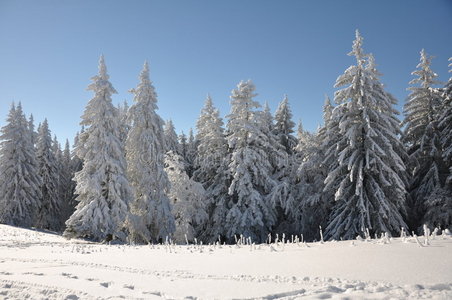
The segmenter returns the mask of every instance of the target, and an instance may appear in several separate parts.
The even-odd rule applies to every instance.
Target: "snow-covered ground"
[[[421,247],[412,237],[404,242],[399,237],[386,244],[379,240],[365,241],[349,241],[300,244],[241,246],[135,246],[95,244],[78,240],[69,241],[57,235],[0,225],[0,299],[152,299],[328,299],[416,299],[421,298],[452,299],[452,237],[440,237],[430,241],[430,246]]]

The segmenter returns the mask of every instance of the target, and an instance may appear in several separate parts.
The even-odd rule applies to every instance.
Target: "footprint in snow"
[[[100,285],[106,288],[108,288],[111,284],[111,282],[102,282],[98,284],[100,284]]]
[[[123,284],[123,287],[129,289],[134,290],[134,286],[133,285],[129,285],[125,284],[124,286]]]

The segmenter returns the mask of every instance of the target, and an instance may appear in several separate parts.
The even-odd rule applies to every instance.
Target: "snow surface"
[[[399,237],[385,244],[382,240],[295,244],[202,246],[198,245],[182,246],[148,245],[144,246],[97,244],[80,240],[67,240],[58,235],[0,225],[0,299],[224,299],[364,299],[417,299],[421,298],[452,299],[452,236],[439,236],[429,241],[431,245],[422,247],[411,237],[404,242]]]

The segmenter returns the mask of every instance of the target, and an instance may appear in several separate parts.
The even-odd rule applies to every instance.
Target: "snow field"
[[[430,241],[430,246],[420,247],[412,237],[404,242],[397,237],[386,244],[379,240],[295,244],[202,246],[198,245],[149,245],[145,246],[96,244],[79,240],[67,240],[57,235],[0,225],[0,299],[233,299],[383,299],[419,299],[423,298],[448,299],[452,298],[452,238],[439,236]]]

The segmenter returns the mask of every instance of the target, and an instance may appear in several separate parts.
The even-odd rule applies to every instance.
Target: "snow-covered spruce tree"
[[[172,120],[167,120],[164,125],[164,129],[165,147],[165,152],[172,151],[177,153],[180,154],[180,146],[178,141],[178,137],[175,131],[175,128],[173,123]]]
[[[177,153],[181,153],[180,154],[186,161],[187,149],[187,138],[184,132],[182,131],[178,138],[179,145],[179,149]]]
[[[408,162],[408,170],[411,177],[411,181],[409,189],[410,197],[410,226],[414,229],[421,226],[421,222],[426,210],[425,202],[436,187],[441,187],[445,180],[443,172],[445,167],[442,159],[442,155],[440,139],[440,133],[438,127],[438,120],[441,103],[441,99],[438,93],[431,86],[438,83],[436,80],[437,75],[430,69],[431,58],[422,50],[419,64],[413,74],[418,77],[414,79],[409,84],[416,85],[421,85],[408,88],[411,92],[406,101],[404,108],[405,118],[403,122],[405,126],[403,141],[406,146],[409,157]]]
[[[32,134],[30,130],[28,121],[23,113],[21,103],[17,107],[13,104],[9,112],[6,125],[1,129],[0,160],[0,223],[17,226],[29,227],[34,225],[35,216],[40,207],[41,192],[40,188],[41,180],[39,176],[35,150],[32,144]]]
[[[120,141],[118,111],[111,103],[111,95],[116,92],[110,82],[102,55],[99,62],[99,73],[92,78],[93,82],[87,89],[93,91],[95,95],[88,103],[80,123],[87,127],[79,139],[83,142],[81,147],[77,148],[77,155],[83,159],[83,169],[75,174],[77,200],[78,204],[76,210],[66,222],[66,229],[64,234],[67,238],[86,237],[98,241],[116,239],[125,240],[125,235],[123,231],[124,222],[128,214],[128,207],[131,197],[131,193],[128,181],[126,177],[126,165],[123,147]]]
[[[180,244],[188,242],[193,242],[198,235],[202,225],[207,220],[208,216],[205,209],[205,190],[201,184],[190,179],[185,170],[185,162],[183,157],[169,150],[165,157],[165,170],[171,183],[168,195],[171,201],[176,225],[176,229],[173,236],[174,241]]]
[[[74,173],[74,174],[82,169],[83,165],[83,161],[81,157],[76,152],[81,153],[81,154],[85,152],[83,149],[83,142],[80,138],[80,135],[83,135],[84,131],[84,126],[83,126],[80,132],[77,132],[74,138],[74,142],[72,151],[71,152],[72,169]],[[73,179],[74,183],[74,191],[75,189],[75,182]]]
[[[260,107],[259,103],[253,100],[255,87],[251,81],[241,81],[232,93],[231,100],[232,107],[228,119],[227,128],[228,132],[227,141],[231,153],[231,157],[228,168],[232,178],[228,193],[231,197],[230,206],[224,226],[227,230],[227,238],[232,240],[235,234],[242,234],[246,237],[251,237],[253,241],[261,242],[265,240],[276,221],[275,211],[267,196],[276,184],[271,177],[272,173],[272,168],[266,148],[269,140],[263,139],[262,124],[262,112],[255,110]]]
[[[194,168],[194,162],[196,158],[197,152],[197,148],[198,142],[195,137],[192,128],[190,128],[187,143],[187,148],[186,155],[185,159],[187,164],[186,169],[187,173],[190,178],[193,176]]]
[[[443,160],[445,164],[449,171],[447,180],[448,184],[452,185],[452,78],[451,76],[442,91],[443,105],[442,103],[441,113],[438,122],[438,126],[440,131],[442,150],[443,148]],[[449,72],[452,73],[452,62],[452,57],[448,59],[451,63],[448,65],[451,69]]]
[[[35,147],[37,140],[37,134],[38,134],[35,130],[34,119],[33,114],[30,114],[28,122],[29,124],[29,129],[32,134],[31,138],[31,142],[33,146],[34,147]]]
[[[300,122],[298,130],[298,143],[296,149],[296,156],[298,164],[298,168],[296,174],[297,181],[294,187],[295,202],[290,215],[297,231],[303,233],[306,240],[315,240],[321,238],[318,236],[319,230],[319,226],[326,228],[329,211],[330,203],[324,195],[323,188],[327,172],[326,165],[322,162],[325,158],[325,150],[322,146],[325,131],[325,127],[328,122],[326,118],[324,127],[319,128],[315,134],[311,134],[303,129]]]
[[[223,121],[219,115],[219,111],[214,107],[211,97],[208,95],[197,123],[197,135],[196,140],[198,141],[197,154],[194,164],[195,170],[193,176],[194,180],[201,183],[206,191],[206,207],[209,217],[201,236],[205,240],[211,242],[217,241],[219,236],[224,238],[226,230],[224,226],[226,217],[228,210],[227,204],[229,200],[228,191],[229,181],[229,177],[227,173],[228,150],[223,127]]]
[[[118,104],[118,112],[120,123],[120,138],[121,142],[125,144],[126,139],[130,128],[130,123],[128,118],[128,114],[129,106],[126,100],[121,104]]]
[[[37,153],[38,171],[41,178],[40,191],[41,189],[41,206],[37,214],[35,225],[39,228],[55,231],[61,230],[61,207],[59,190],[59,171],[58,162],[52,147],[52,141],[47,119],[39,126],[37,140]]]
[[[276,216],[276,221],[273,232],[274,234],[279,233],[289,233],[287,230],[287,219],[284,211],[287,205],[293,197],[291,186],[292,182],[291,169],[293,166],[291,159],[290,161],[291,156],[287,151],[286,147],[282,144],[280,139],[281,137],[276,134],[274,119],[267,103],[265,103],[263,112],[259,112],[260,116],[258,119],[260,123],[260,127],[262,134],[261,139],[264,151],[267,153],[271,169],[270,167],[271,176],[274,181],[274,185],[266,199],[274,208]]]
[[[131,205],[131,214],[130,225],[131,239],[136,242],[146,242],[163,240],[174,232],[175,228],[170,202],[167,196],[170,184],[167,175],[164,170],[165,141],[163,131],[163,121],[156,111],[158,109],[156,92],[149,77],[149,68],[146,61],[139,77],[140,81],[136,88],[130,91],[134,94],[134,104],[129,108],[128,119],[131,126],[126,143],[126,155],[128,166],[128,173],[130,184],[133,189],[134,199]]]
[[[69,142],[67,139],[65,144],[60,163],[61,168],[59,173],[60,175],[60,199],[62,206],[62,212],[60,218],[62,222],[60,223],[64,226],[65,221],[71,216],[74,211],[75,207],[74,194],[75,187],[75,183],[72,179],[74,175],[73,162],[71,156],[71,152]]]
[[[295,124],[292,120],[293,115],[292,114],[287,94],[279,104],[274,116],[275,123],[274,128],[274,132],[279,140],[280,144],[282,144],[289,155],[293,153],[297,143],[295,136],[293,135],[294,131]]]
[[[406,170],[400,153],[402,148],[397,135],[400,131],[393,104],[393,97],[384,91],[383,85],[378,81],[378,77],[371,57],[364,54],[362,48],[362,38],[357,30],[352,52],[348,54],[356,57],[357,65],[349,67],[336,81],[336,87],[347,86],[335,92],[335,100],[339,107],[345,107],[345,109],[335,109],[332,114],[338,114],[340,134],[337,140],[337,158],[339,163],[338,168],[329,173],[325,181],[327,187],[334,186],[336,202],[332,210],[329,224],[324,234],[328,238],[337,239],[341,238],[352,239],[366,228],[375,233],[384,232],[394,233],[399,232],[401,227],[407,227],[402,216],[405,205],[405,184],[403,178]]]
[[[197,156],[194,163],[195,167],[194,180],[200,182],[207,189],[211,184],[214,177],[215,177],[224,157],[227,155],[227,144],[225,138],[222,119],[219,115],[219,111],[214,106],[211,97],[207,96],[205,103],[197,122],[197,135],[196,139],[198,140],[197,152]]]
[[[439,111],[437,123],[438,125],[443,162],[444,162],[444,172],[446,174],[440,177],[446,177],[442,186],[437,185],[425,203],[426,209],[426,213],[424,217],[423,223],[427,224],[431,227],[438,226],[452,230],[452,77],[450,77],[444,88],[438,90],[442,98],[442,103]],[[448,65],[452,68],[452,63]],[[451,57],[448,61],[452,61]]]
[[[280,204],[276,205],[278,217],[276,232],[283,233],[295,233],[293,220],[289,215],[293,213],[295,209],[295,205],[294,186],[297,180],[295,173],[297,166],[294,153],[297,142],[297,138],[293,135],[295,123],[292,120],[292,115],[287,94],[279,104],[275,114],[274,120],[275,122],[273,131],[275,134],[277,139],[282,146],[286,153],[286,160],[283,165],[279,167],[277,171],[273,175],[277,183],[277,185],[272,192],[273,197],[278,195],[278,198],[274,198],[274,202]]]

